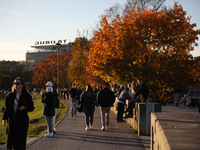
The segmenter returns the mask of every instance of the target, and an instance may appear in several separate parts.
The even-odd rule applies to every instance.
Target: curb
[[[39,140],[43,137],[45,136],[43,135],[38,138],[27,144],[26,147],[27,148]],[[57,127],[57,125],[59,125],[62,120],[63,120],[67,113],[69,109],[68,110],[69,106],[67,105],[68,109],[67,107],[67,110],[63,117],[56,123],[55,127]],[[61,101],[63,101],[67,104],[65,101],[63,100]]]

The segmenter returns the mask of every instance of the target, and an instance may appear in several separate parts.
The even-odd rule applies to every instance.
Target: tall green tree
[[[32,71],[33,69],[30,63],[28,62],[16,62],[4,61],[0,61],[0,83],[5,82],[5,81],[3,81],[5,76],[9,76],[10,77],[12,81],[17,77],[19,77],[19,76],[23,78],[27,84],[30,84],[31,83],[31,79],[33,75]],[[1,85],[2,90],[3,89],[8,88],[6,87],[8,86],[4,87],[6,84],[2,84],[4,85]],[[9,80],[5,80],[7,81]],[[10,84],[9,85],[10,87]]]
[[[11,71],[10,73],[11,70],[11,67],[10,67],[8,62],[6,61],[0,61],[0,81],[1,83],[4,76],[5,75],[10,75]]]
[[[12,84],[13,80],[12,82],[12,79],[10,75],[4,75],[1,82],[1,89],[7,90],[11,90]]]

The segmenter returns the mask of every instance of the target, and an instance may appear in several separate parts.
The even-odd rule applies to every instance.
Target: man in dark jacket
[[[109,83],[106,83],[105,86],[105,88],[98,93],[97,98],[97,104],[101,106],[100,110],[101,116],[102,127],[101,130],[105,130],[105,126],[106,124],[108,129],[109,125],[109,120],[110,108],[112,107],[115,100],[115,97],[114,92],[109,89],[110,87]],[[107,118],[106,123],[105,122],[105,117]]]
[[[69,94],[71,98],[71,103],[70,110],[72,117],[75,116],[76,116],[76,110],[77,100],[80,99],[79,94],[78,96],[79,92],[77,88],[76,89],[76,84],[73,84],[71,90],[70,88]]]
[[[139,89],[135,94],[133,98],[133,100],[129,101],[128,107],[128,111],[129,113],[123,118],[129,118],[133,117],[133,108],[135,107],[135,103],[137,102],[141,102],[141,100],[143,100],[142,102],[147,102],[149,94],[149,89],[146,84],[144,84],[142,79],[139,79],[138,82],[139,86],[140,85]],[[140,96],[140,98],[135,98],[139,96]]]

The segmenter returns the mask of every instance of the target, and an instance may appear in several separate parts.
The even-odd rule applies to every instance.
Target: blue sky
[[[43,41],[60,40],[67,39],[67,41],[74,41],[77,35],[77,30],[81,31],[81,36],[83,33],[83,29],[90,31],[94,28],[99,21],[99,16],[104,13],[104,10],[108,9],[118,2],[121,6],[125,4],[126,0],[0,0],[0,60],[14,60],[16,61],[25,60],[26,52],[34,50],[30,47],[35,45],[35,41]],[[200,0],[179,0],[179,3],[182,4],[184,10],[187,11],[187,16],[192,16],[191,23],[197,23],[197,29],[200,29],[200,16],[199,18],[200,10]],[[194,48],[196,50],[191,53],[195,56],[200,56],[200,39],[198,40],[199,46]],[[169,6],[173,6],[174,0],[166,0],[165,5]]]

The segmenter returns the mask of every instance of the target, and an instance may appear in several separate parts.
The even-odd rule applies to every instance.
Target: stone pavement
[[[33,142],[28,144],[27,150],[49,150],[60,149],[77,150],[81,149],[82,150],[103,150],[101,149],[108,150],[125,150],[123,149],[130,150],[143,150],[145,149],[141,142],[140,136],[139,138],[137,134],[135,134],[128,124],[124,123],[116,123],[116,115],[111,111],[110,118],[110,128],[103,131],[101,131],[100,112],[99,107],[96,107],[94,117],[93,130],[85,131],[85,120],[84,113],[77,113],[77,117],[73,117],[70,115],[69,108],[66,115],[61,122],[57,125],[56,130],[57,128],[56,134],[52,138],[48,138],[42,137],[37,140]],[[69,106],[70,104],[70,100],[65,100]]]

